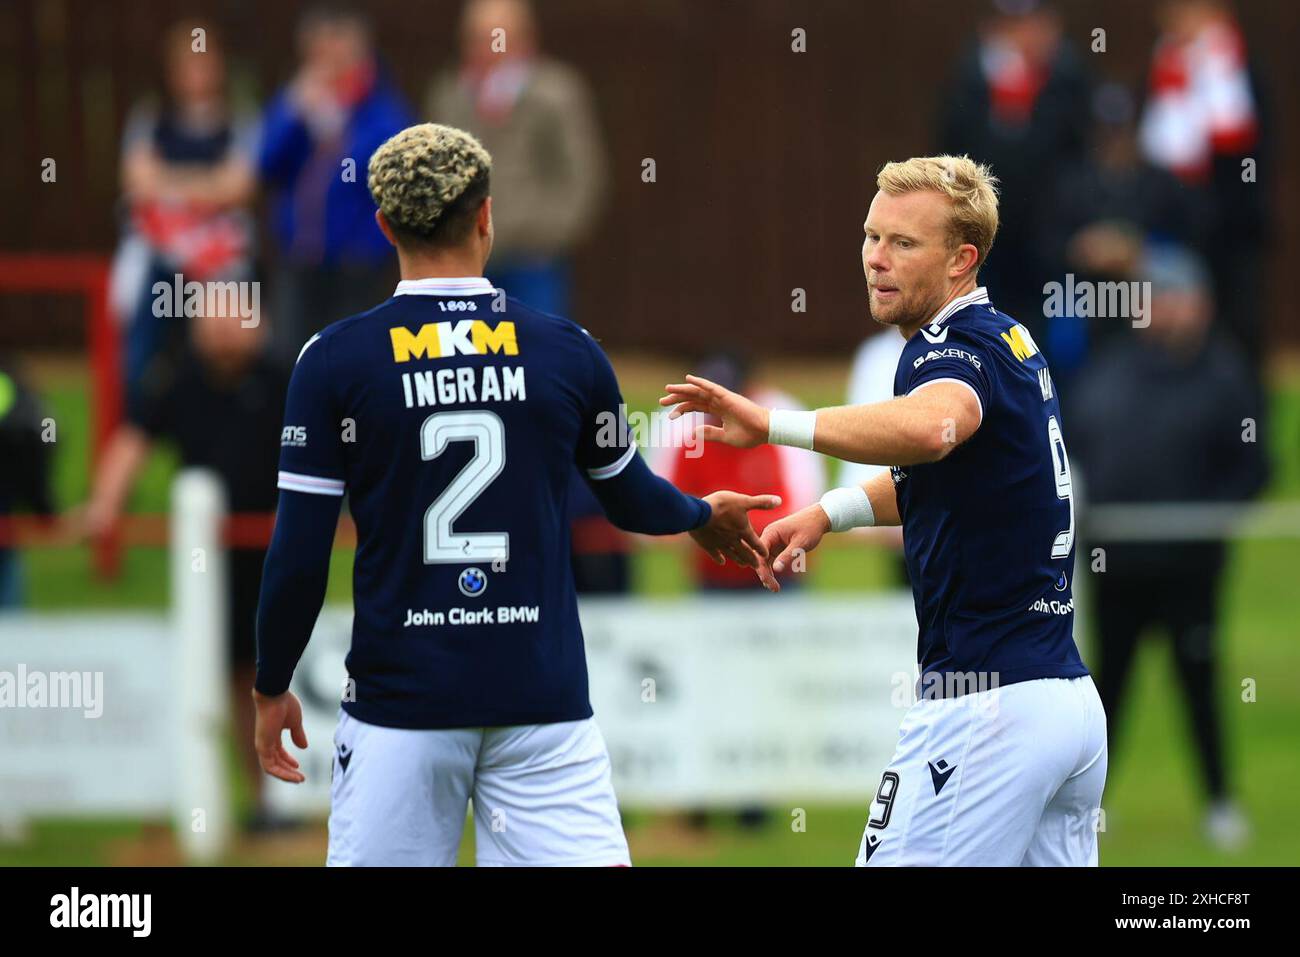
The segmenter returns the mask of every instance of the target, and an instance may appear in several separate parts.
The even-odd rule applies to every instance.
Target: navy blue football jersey
[[[574,463],[594,480],[616,476],[638,452],[617,412],[622,401],[612,368],[598,344],[577,324],[532,309],[499,293],[484,279],[404,280],[392,298],[368,312],[337,322],[308,342],[297,360],[286,405],[278,487],[299,492],[348,496],[358,535],[353,581],[355,616],[347,666],[356,694],[341,706],[360,721],[392,727],[433,728],[536,724],[590,718],[585,656],[571,571],[567,492]]]
[[[919,626],[918,655],[923,696],[944,696],[1037,678],[1087,675],[1073,639],[1074,606],[1072,592],[1075,540],[1075,509],[1060,409],[1047,365],[1027,329],[993,307],[983,286],[950,302],[906,343],[896,372],[894,394],[901,397],[934,382],[956,381],[970,388],[978,399],[983,420],[973,436],[940,461],[892,468],[902,525],[906,562],[913,589]]]

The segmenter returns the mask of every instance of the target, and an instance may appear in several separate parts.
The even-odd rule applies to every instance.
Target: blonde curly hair
[[[891,162],[884,165],[877,176],[877,188],[887,194],[896,196],[910,192],[930,190],[942,193],[951,200],[952,210],[949,222],[949,241],[954,248],[966,242],[976,247],[978,254],[976,269],[987,259],[999,226],[997,179],[988,166],[976,163],[967,156],[938,155],[925,157],[915,157],[902,162]]]
[[[491,157],[477,139],[465,131],[445,125],[426,123],[406,128],[389,139],[376,150],[369,160],[367,182],[370,193],[390,225],[401,234],[421,240],[459,240],[452,220],[462,219],[457,213],[476,213],[480,202],[488,193]]]

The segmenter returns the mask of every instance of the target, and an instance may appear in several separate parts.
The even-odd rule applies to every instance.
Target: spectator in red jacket
[[[694,429],[704,422],[699,416],[686,416],[664,427],[670,431],[670,445],[659,449],[652,463],[656,471],[689,495],[723,487],[750,494],[776,493],[786,505],[750,517],[756,532],[792,511],[795,503],[818,499],[826,488],[825,466],[821,456],[815,452],[783,446],[765,445],[748,449],[689,441]],[[799,409],[798,400],[754,381],[746,358],[732,354],[715,354],[698,363],[698,374],[769,407]],[[721,567],[702,554],[694,557],[693,576],[697,586],[706,589],[742,589],[760,586],[752,570],[731,564]],[[791,577],[806,569],[792,566],[781,578],[783,586],[795,580]]]

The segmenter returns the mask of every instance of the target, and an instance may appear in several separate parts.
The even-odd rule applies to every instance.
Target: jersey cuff
[[[588,476],[593,480],[608,480],[620,474],[632,460],[637,453],[638,449],[635,442],[630,442],[626,451],[614,462],[605,466],[586,469]]]
[[[341,497],[345,491],[345,484],[343,480],[308,475],[284,471],[278,471],[278,487],[283,490]]]
[[[963,379],[955,377],[941,377],[924,381],[912,388],[907,395],[911,395],[929,386],[940,383],[955,383],[966,387],[976,399],[979,410],[981,423],[984,416],[984,406],[979,393],[971,383]]]

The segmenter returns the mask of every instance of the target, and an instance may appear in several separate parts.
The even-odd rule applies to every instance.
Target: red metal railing
[[[92,424],[92,463],[97,464],[110,437],[119,424],[122,414],[122,386],[119,330],[111,314],[108,295],[109,261],[105,256],[92,254],[26,253],[22,254],[0,254],[0,292],[75,295],[83,297],[88,350],[92,374],[90,419]],[[115,577],[120,566],[120,543],[110,534],[95,543],[96,569],[105,577]]]

